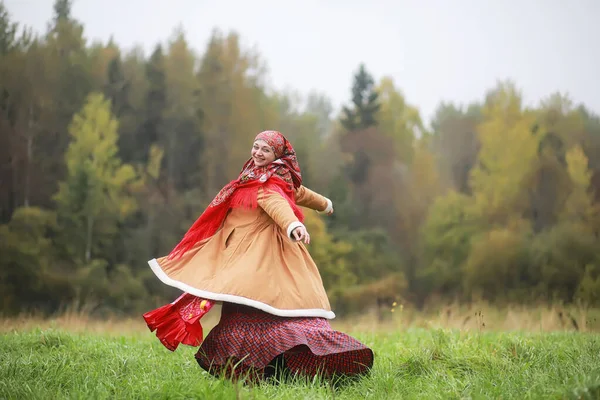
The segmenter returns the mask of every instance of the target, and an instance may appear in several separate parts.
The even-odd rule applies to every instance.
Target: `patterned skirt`
[[[280,373],[292,376],[296,375],[312,377],[319,375],[325,378],[340,376],[357,376],[367,373],[373,365],[373,351],[350,336],[332,329],[328,321],[324,318],[306,317],[278,317],[250,307],[228,303],[224,303],[219,324],[212,329],[205,339],[196,355],[197,361],[201,367],[213,375],[231,379],[246,378],[253,382]]]

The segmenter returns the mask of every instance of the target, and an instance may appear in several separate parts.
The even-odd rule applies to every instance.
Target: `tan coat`
[[[305,245],[290,238],[291,229],[302,225],[296,217],[286,199],[277,193],[264,193],[260,189],[258,197],[258,209],[234,209],[230,210],[221,228],[211,237],[199,242],[179,259],[170,261],[163,257],[149,261],[152,271],[166,284],[203,298],[252,306],[275,315],[292,317],[297,316],[314,316],[332,319],[334,316],[318,270]],[[296,203],[300,206],[323,212],[332,205],[328,199],[302,186],[296,190]]]

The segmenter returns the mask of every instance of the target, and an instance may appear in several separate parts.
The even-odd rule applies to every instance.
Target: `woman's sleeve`
[[[266,192],[260,187],[258,194],[258,204],[275,222],[279,226],[284,230],[290,239],[295,240],[291,235],[292,231],[298,227],[305,227],[297,218],[287,200],[280,194],[276,192]]]
[[[296,204],[300,206],[306,207],[320,212],[328,212],[332,210],[333,206],[331,200],[301,185],[297,190],[296,188],[295,196]]]

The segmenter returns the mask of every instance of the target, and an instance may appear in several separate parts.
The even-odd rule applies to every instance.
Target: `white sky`
[[[269,66],[271,83],[276,89],[293,88],[305,93],[314,88],[328,95],[337,107],[349,101],[352,77],[360,62],[364,62],[376,79],[390,74],[409,102],[420,108],[423,117],[428,120],[441,100],[463,104],[482,99],[486,90],[492,88],[499,79],[513,79],[522,91],[528,104],[534,104],[555,91],[566,93],[577,103],[582,103],[600,114],[600,0],[344,0],[74,0],[73,15],[84,24],[86,38],[107,41],[111,34],[121,46],[128,49],[137,44],[150,51],[158,41],[165,43],[180,23],[192,48],[202,53],[213,28],[217,27],[224,31],[235,30],[241,35],[244,45],[256,47]],[[3,0],[14,20],[43,32],[52,15],[53,0]]]

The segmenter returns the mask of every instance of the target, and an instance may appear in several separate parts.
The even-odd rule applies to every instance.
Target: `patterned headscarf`
[[[302,221],[303,217],[302,211],[296,206],[293,191],[302,184],[302,176],[295,152],[290,142],[279,131],[263,131],[256,136],[255,140],[263,140],[273,149],[276,159],[270,164],[263,166],[256,166],[252,157],[246,161],[237,179],[230,182],[221,189],[204,212],[190,228],[182,240],[170,253],[169,258],[181,255],[191,248],[197,242],[207,237],[212,236],[221,225],[229,209],[233,207],[256,207],[257,203],[258,188],[263,186],[264,190],[278,192],[286,198],[298,218]]]
[[[255,141],[262,140],[266,142],[272,149],[276,158],[272,163],[262,167],[255,166],[254,161],[251,157],[243,167],[239,178],[245,182],[251,179],[262,179],[263,182],[274,175],[279,177],[289,184],[293,185],[294,188],[298,188],[302,183],[301,171],[297,159],[296,154],[290,142],[278,131],[264,131],[255,136]]]
[[[287,141],[281,133],[277,131],[264,131],[255,136],[255,141],[261,140],[266,142],[273,150],[275,154],[276,159],[280,158],[284,153],[286,146]]]

